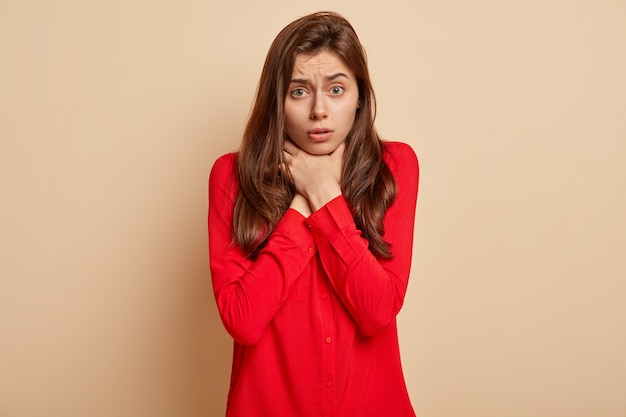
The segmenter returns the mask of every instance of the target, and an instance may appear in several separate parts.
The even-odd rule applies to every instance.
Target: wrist
[[[314,212],[318,210],[332,200],[342,195],[341,189],[337,183],[337,186],[335,187],[324,188],[308,196],[308,200],[310,208]]]
[[[308,200],[301,194],[297,193],[294,197],[289,207],[290,208],[295,210],[301,214],[302,216],[306,217],[310,216],[312,211]]]

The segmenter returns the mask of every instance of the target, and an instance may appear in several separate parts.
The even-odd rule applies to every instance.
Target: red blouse
[[[384,218],[385,241],[390,242],[394,257],[390,260],[377,259],[368,249],[368,244],[356,227],[344,197],[337,197],[307,218],[291,208],[286,212],[255,261],[246,258],[239,247],[233,243],[232,226],[233,207],[238,187],[235,165],[236,154],[225,154],[215,162],[209,179],[209,247],[213,289],[220,315],[226,329],[234,339],[234,352],[226,416],[231,417],[292,417],[325,416],[356,417],[396,417],[415,416],[407,392],[401,367],[396,322],[396,317],[403,303],[409,277],[419,170],[416,155],[408,145],[397,142],[384,142],[384,158],[397,182],[397,197]]]

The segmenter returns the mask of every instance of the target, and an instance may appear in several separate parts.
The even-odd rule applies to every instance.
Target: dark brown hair
[[[235,204],[233,228],[234,240],[248,256],[254,258],[265,244],[277,223],[284,214],[295,194],[295,188],[289,176],[282,176],[278,167],[283,160],[283,142],[285,138],[285,119],[283,107],[296,56],[300,54],[313,54],[326,50],[334,51],[356,75],[359,92],[359,105],[353,126],[347,136],[343,160],[341,183],[342,192],[352,211],[357,226],[369,243],[369,248],[374,255],[386,258],[391,258],[391,247],[384,239],[383,216],[395,198],[396,184],[383,158],[383,147],[374,125],[376,108],[374,92],[370,81],[365,52],[353,28],[345,18],[333,12],[320,12],[303,17],[286,26],[277,36],[269,49],[262,72],[255,101],[244,134],[237,161],[237,173],[240,185]]]

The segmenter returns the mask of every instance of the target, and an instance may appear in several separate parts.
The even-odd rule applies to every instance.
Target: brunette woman
[[[375,101],[364,51],[351,24],[336,13],[322,12],[300,18],[281,30],[271,46],[263,68],[256,98],[239,152],[222,156],[214,163],[209,182],[209,245],[213,289],[221,319],[235,343],[227,413],[228,417],[296,417],[319,416],[372,417],[414,417],[400,363],[396,318],[404,300],[410,270],[418,176],[418,161],[412,149],[404,143],[381,141],[374,127]]]

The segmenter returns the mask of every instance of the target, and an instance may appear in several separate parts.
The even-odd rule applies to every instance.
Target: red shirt
[[[356,417],[398,417],[415,416],[407,392],[401,367],[396,322],[396,317],[403,303],[410,271],[414,219],[419,173],[417,158],[410,146],[397,142],[384,142],[384,158],[397,182],[397,198],[384,217],[385,240],[391,244],[393,260],[377,259],[368,249],[368,244],[356,227],[348,205],[343,197],[337,197],[307,218],[292,209],[287,210],[255,261],[246,258],[240,248],[233,243],[232,226],[233,207],[238,187],[235,165],[236,154],[225,154],[215,162],[209,179],[209,247],[213,289],[220,315],[226,329],[235,340],[231,379],[226,416],[231,417],[296,417],[321,416]]]

